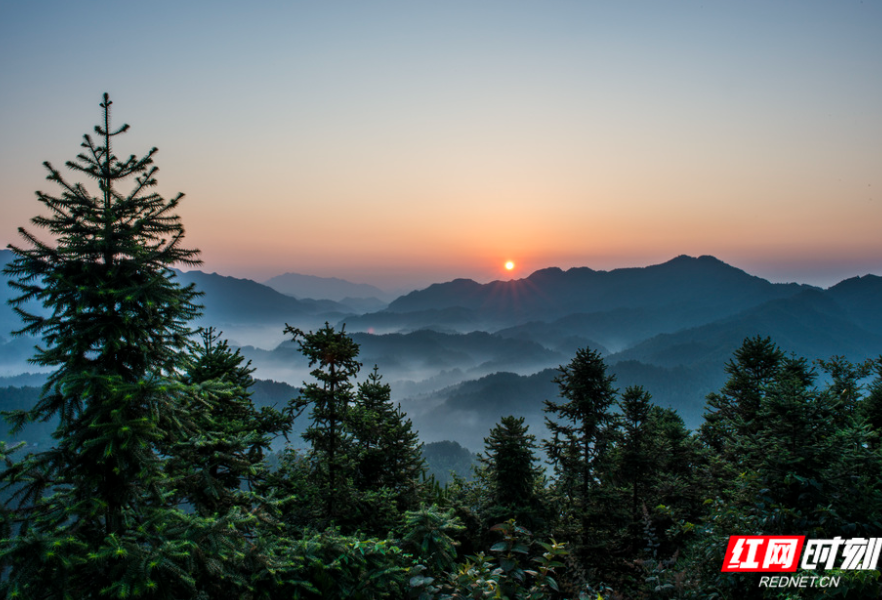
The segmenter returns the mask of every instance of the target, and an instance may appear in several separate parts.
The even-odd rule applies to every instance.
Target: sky
[[[882,1],[854,1],[498,1],[174,2],[126,3],[0,0],[0,245],[18,242],[17,228],[42,211],[33,191],[55,192],[41,163],[61,166],[77,154],[82,137],[99,122],[101,94],[111,93],[114,123],[132,125],[115,147],[125,156],[158,147],[159,191],[167,198],[184,191],[180,212],[190,246],[202,250],[202,270],[262,281],[284,272],[339,277],[391,289],[465,277],[481,281],[522,277],[547,266],[608,269],[661,263],[681,254],[711,255],[766,279],[828,285],[851,276],[882,272]]]

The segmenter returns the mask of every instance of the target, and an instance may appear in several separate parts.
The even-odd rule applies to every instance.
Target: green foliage
[[[807,366],[804,359],[789,358],[769,338],[757,337],[745,339],[725,368],[729,378],[720,392],[708,395],[707,400],[708,411],[705,416],[706,421],[702,428],[702,435],[708,444],[731,460],[735,459],[737,440],[755,434],[762,422],[756,417],[769,386],[778,381],[792,379],[807,387],[814,381],[815,375]]]
[[[541,504],[541,490],[544,483],[541,470],[535,465],[537,460],[535,454],[537,447],[534,436],[529,433],[523,417],[506,416],[502,418],[485,440],[486,457],[480,459],[485,467],[484,475],[488,481],[488,497],[485,502],[487,506],[483,509],[484,519],[490,522],[498,522],[503,519],[514,519],[532,529],[546,526],[546,512]]]
[[[350,406],[355,397],[352,380],[362,366],[356,359],[360,347],[343,331],[337,331],[327,323],[321,330],[307,333],[287,325],[285,329],[299,345],[301,353],[308,359],[310,367],[319,365],[310,372],[317,382],[305,382],[300,397],[291,401],[291,410],[297,415],[309,408],[310,426],[302,437],[311,444],[310,457],[313,478],[317,488],[317,508],[327,524],[333,523],[339,515],[343,514],[349,481],[353,465],[348,452],[352,444],[352,436],[347,430]]]
[[[754,388],[757,404],[751,409],[754,416],[749,425],[751,435],[731,436],[723,456],[734,463],[731,467],[743,470],[746,464],[756,475],[755,497],[762,497],[775,510],[764,518],[763,529],[769,533],[795,531],[811,532],[815,535],[869,535],[879,530],[882,505],[879,455],[872,450],[872,434],[860,420],[859,379],[868,372],[865,366],[854,366],[839,358],[820,362],[821,367],[829,371],[833,381],[822,390],[810,385],[814,378],[804,376],[804,370],[789,368],[795,361],[779,358],[778,368],[771,364],[771,375],[757,381]],[[716,420],[734,432],[739,426],[726,423],[731,420],[744,424],[737,415]]]
[[[194,289],[175,284],[171,264],[197,265],[197,251],[181,249],[184,231],[174,211],[182,195],[168,201],[148,190],[155,185],[154,149],[142,158],[119,159],[112,153],[111,140],[128,129],[110,130],[110,101],[105,93],[103,104],[104,124],[95,128],[103,143],[98,145],[87,135],[82,146],[87,150],[66,166],[97,180],[100,195],[93,197],[83,184],[70,184],[47,162],[48,179],[61,187],[61,195],[36,194],[51,216],[31,219],[34,225],[48,230],[55,243],[44,243],[22,228],[18,230],[30,248],[10,247],[16,257],[4,270],[21,294],[11,302],[26,324],[19,334],[42,335],[45,347],[38,350],[33,363],[56,368],[44,388],[42,398],[31,410],[13,415],[17,424],[58,417],[57,448],[30,459],[19,470],[26,475],[27,498],[38,498],[54,479],[71,496],[69,504],[86,510],[79,517],[101,518],[107,534],[121,530],[120,511],[138,502],[159,476],[159,464],[154,449],[176,417],[177,407],[169,399],[167,377],[173,373],[189,336],[187,321],[197,314]],[[41,303],[50,313],[45,317],[24,312],[20,307],[31,300]],[[117,183],[133,177],[132,190],[127,194],[119,193]],[[148,483],[131,485],[129,479],[134,476]],[[97,497],[101,509],[91,502]]]
[[[612,386],[615,377],[607,374],[607,368],[599,353],[586,348],[578,350],[573,360],[568,365],[559,367],[559,374],[554,381],[559,385],[559,394],[566,402],[545,401],[545,412],[554,417],[546,417],[546,424],[553,437],[545,442],[545,449],[555,469],[559,485],[565,493],[585,506],[588,501],[589,490],[594,486],[600,471],[609,426],[613,420],[610,410],[615,400],[616,391]]]
[[[645,499],[647,482],[655,455],[650,442],[647,423],[652,406],[650,394],[639,387],[631,387],[626,389],[619,401],[621,412],[621,421],[624,429],[621,442],[620,479],[625,481],[632,489],[631,516],[636,517],[640,500]]]
[[[260,599],[289,598],[335,600],[357,599],[366,600],[403,597],[407,586],[409,560],[396,545],[386,540],[367,539],[357,536],[343,536],[330,531],[300,539],[280,538],[268,552],[269,567],[255,570],[252,575],[253,597]]]
[[[516,600],[540,600],[555,597],[560,588],[554,576],[555,570],[564,566],[562,560],[567,554],[564,545],[551,540],[547,543],[533,543],[529,530],[519,527],[513,519],[490,528],[503,538],[490,548],[491,557],[482,552],[468,557],[438,578],[423,575],[425,570],[418,567],[412,570],[417,574],[410,579],[412,594],[421,600],[438,599],[448,600],[472,598],[502,598]]]
[[[179,501],[188,503],[204,516],[225,512],[236,506],[247,508],[260,501],[250,490],[267,475],[264,459],[274,438],[290,426],[290,420],[274,409],[267,408],[257,411],[250,399],[251,370],[237,349],[235,353],[213,328],[201,332],[201,343],[195,344],[183,362],[182,380],[188,386],[185,407],[194,433],[183,439],[176,439],[167,449],[170,459],[166,465],[165,472],[175,480]]]
[[[51,418],[47,421],[27,422],[13,435],[5,435],[10,428],[8,424],[0,421],[0,439],[4,439],[10,443],[24,441],[30,446],[48,446],[52,444],[52,433],[56,430],[58,423],[58,418]],[[38,402],[42,395],[40,387],[0,387],[0,414],[14,413],[21,414],[25,413]]]
[[[245,582],[236,566],[249,545],[240,531],[256,519],[249,512],[235,511],[208,519],[185,513],[174,507],[176,479],[163,468],[171,448],[182,439],[199,435],[200,422],[189,411],[190,386],[178,379],[190,333],[188,323],[198,312],[195,289],[177,285],[172,265],[197,265],[197,251],[182,249],[184,231],[175,212],[182,195],[167,201],[149,189],[156,185],[152,151],[140,158],[117,159],[110,142],[128,128],[110,129],[110,101],[105,93],[103,104],[104,124],[97,127],[98,145],[87,135],[80,155],[66,166],[97,181],[98,194],[93,196],[85,185],[68,183],[48,162],[49,179],[61,187],[60,196],[37,193],[49,216],[34,217],[33,224],[48,231],[53,240],[45,243],[24,229],[19,230],[28,247],[10,246],[16,257],[4,270],[21,295],[12,301],[26,324],[20,333],[43,336],[34,363],[54,368],[38,402],[31,409],[10,415],[17,425],[58,418],[54,446],[15,463],[8,461],[2,479],[5,493],[13,495],[5,508],[6,530],[0,549],[0,563],[6,572],[0,588],[9,596],[75,598],[111,597],[180,598],[206,593],[218,598],[228,597]],[[43,304],[47,316],[33,315],[20,308],[29,301]],[[120,193],[119,183],[132,178],[131,192]]]
[[[709,396],[708,403],[717,410],[701,433],[720,454],[708,464],[713,479],[705,514],[697,524],[682,519],[679,524],[684,540],[691,540],[677,565],[667,570],[667,582],[681,590],[694,589],[695,593],[715,591],[721,598],[740,597],[757,593],[755,582],[739,574],[721,573],[719,569],[729,535],[803,534],[810,538],[855,537],[878,537],[882,521],[882,462],[872,443],[876,436],[863,420],[865,399],[860,392],[860,379],[868,373],[867,365],[852,365],[840,357],[818,363],[830,376],[830,384],[820,389],[813,386],[814,377],[805,367],[804,361],[786,358],[770,341],[757,338],[747,339],[728,368],[731,378],[720,393]],[[864,598],[858,590],[872,590],[874,584],[862,581],[858,573],[850,573],[843,588],[827,590],[825,597],[835,594]],[[770,589],[762,597],[778,597]],[[724,462],[725,468],[714,467],[714,461]]]
[[[402,540],[405,548],[413,549],[415,555],[425,562],[436,572],[441,572],[452,565],[457,555],[456,547],[460,544],[452,537],[461,532],[464,528],[459,519],[453,516],[453,510],[443,511],[434,505],[428,508],[424,507],[416,511],[408,511],[405,516],[405,527],[406,533]]]
[[[857,416],[862,422],[867,424],[873,434],[870,442],[873,447],[879,449],[882,445],[882,355],[869,363],[870,372],[874,374],[873,380],[869,386],[867,393],[858,406],[858,412]]]
[[[309,408],[310,425],[303,437],[311,446],[305,456],[288,451],[282,455],[278,472],[272,478],[282,496],[289,496],[285,518],[287,523],[302,530],[336,526],[347,532],[359,531],[383,537],[401,524],[403,513],[419,505],[422,486],[419,482],[423,472],[419,438],[403,411],[391,402],[391,391],[375,367],[366,380],[355,388],[354,378],[361,366],[356,360],[359,348],[343,330],[337,332],[326,323],[324,328],[314,333],[306,333],[290,327],[286,329],[299,342],[301,351],[316,369],[311,372],[316,382],[305,383],[299,397],[291,401],[289,410],[296,417]]]
[[[363,529],[376,532],[383,530],[388,531],[395,523],[387,519],[377,518],[388,504],[395,508],[388,516],[397,521],[397,514],[416,508],[419,502],[420,481],[424,466],[418,434],[399,405],[392,405],[390,385],[383,383],[376,365],[366,380],[359,385],[354,407],[349,411],[348,428],[354,438],[352,454],[355,458],[353,481],[359,495],[358,519]]]
[[[557,478],[551,492],[556,511],[561,515],[556,528],[556,535],[570,543],[574,554],[591,570],[603,570],[614,557],[609,548],[618,546],[619,539],[609,537],[618,529],[620,518],[610,518],[621,511],[622,504],[611,481],[610,452],[614,445],[616,420],[611,410],[615,401],[614,376],[607,374],[607,368],[599,353],[586,348],[578,351],[570,364],[561,367],[555,381],[565,402],[545,401],[546,423],[552,437],[543,444]]]

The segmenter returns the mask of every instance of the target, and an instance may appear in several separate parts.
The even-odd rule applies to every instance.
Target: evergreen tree
[[[603,571],[611,558],[610,548],[616,541],[609,536],[616,528],[608,517],[619,509],[620,502],[610,481],[609,451],[613,438],[615,419],[610,410],[615,401],[614,376],[607,374],[607,367],[598,352],[586,348],[578,350],[572,361],[559,369],[559,374],[554,381],[559,385],[560,395],[566,402],[545,401],[545,411],[559,420],[547,417],[545,422],[553,437],[545,442],[545,449],[555,471],[555,489],[561,506],[559,511],[563,516],[560,533],[575,543],[574,553],[594,569]]]
[[[859,363],[852,363],[842,356],[834,356],[826,360],[817,360],[816,364],[829,376],[831,381],[827,389],[836,403],[835,426],[845,426],[858,415],[862,398],[863,386],[860,382],[872,374],[873,368],[873,361],[866,361]]]
[[[825,529],[830,536],[856,530],[863,535],[876,535],[882,521],[872,516],[882,514],[882,465],[877,454],[871,450],[871,433],[860,418],[856,407],[860,400],[859,380],[867,374],[866,364],[854,365],[840,357],[818,362],[831,376],[831,382],[821,390],[805,384],[799,377],[782,378],[769,388],[758,413],[762,426],[755,437],[740,440],[745,455],[754,457],[752,464],[767,499],[785,508],[766,525],[771,531]]]
[[[12,596],[67,597],[192,596],[196,593],[194,575],[211,560],[222,560],[229,548],[209,557],[194,554],[191,548],[217,544],[215,525],[225,530],[230,523],[206,523],[168,507],[171,493],[158,449],[182,437],[191,420],[179,407],[185,387],[174,381],[190,334],[187,322],[198,313],[195,289],[176,284],[172,264],[198,265],[198,251],[183,249],[184,230],[175,212],[182,195],[166,200],[150,189],[156,185],[155,148],[140,158],[119,159],[114,153],[111,142],[128,128],[110,129],[110,99],[103,95],[103,124],[96,127],[97,142],[86,134],[82,153],[67,167],[98,182],[96,196],[83,184],[68,182],[47,162],[48,179],[60,187],[59,196],[36,192],[48,215],[32,218],[34,226],[47,230],[52,239],[44,242],[22,227],[23,247],[10,246],[16,257],[4,270],[21,294],[13,302],[26,325],[17,333],[42,336],[43,344],[32,361],[53,369],[39,402],[29,411],[15,414],[16,424],[58,417],[55,447],[27,458],[3,472],[4,485],[16,490],[13,517],[18,536],[3,542],[2,563],[7,569],[2,588]],[[48,316],[32,315],[20,307],[34,300],[48,309]],[[130,192],[121,192],[120,183],[132,179]]]
[[[671,515],[689,521],[695,521],[701,512],[703,504],[710,494],[711,484],[705,476],[708,450],[702,445],[699,439],[686,428],[683,420],[674,409],[652,405],[647,416],[646,425],[647,454],[650,470],[647,492],[649,499],[646,504],[651,507],[661,504],[671,511]]]
[[[256,483],[264,479],[266,472],[264,458],[274,438],[290,426],[290,420],[273,408],[265,408],[257,412],[250,398],[252,383],[250,361],[246,364],[238,349],[234,352],[212,327],[201,332],[201,343],[194,345],[184,362],[182,379],[188,390],[186,409],[198,433],[167,448],[171,457],[165,471],[176,478],[176,488],[181,500],[189,503],[202,515],[222,514],[235,506],[250,509],[253,503],[263,501],[250,492]]]
[[[398,513],[417,508],[418,500],[418,481],[424,469],[419,438],[410,421],[399,405],[392,405],[390,385],[383,383],[376,365],[365,381],[359,384],[355,406],[350,415],[349,428],[354,438],[354,454],[356,458],[354,483],[359,492],[379,492],[384,489],[393,496]]]
[[[714,423],[728,431],[722,459],[731,466],[728,479],[717,474],[714,500],[690,552],[693,564],[703,581],[732,597],[751,593],[749,581],[719,573],[722,549],[732,531],[744,531],[754,535],[791,535],[793,531],[804,532],[818,538],[879,536],[882,517],[882,462],[872,443],[874,434],[862,419],[862,402],[858,378],[867,372],[863,365],[851,365],[839,357],[819,363],[832,375],[830,384],[820,389],[814,386],[802,360],[783,359],[778,369],[769,371],[756,385],[758,402],[752,419],[741,428],[721,420]],[[843,587],[846,591],[854,585],[855,597],[878,595],[878,582],[860,581],[859,573],[845,571]]]
[[[362,365],[356,360],[360,348],[343,330],[337,331],[326,322],[324,327],[315,332],[306,333],[297,328],[286,325],[285,333],[290,333],[311,367],[319,365],[310,373],[317,381],[304,384],[300,396],[291,402],[291,409],[297,416],[309,407],[311,424],[302,437],[310,443],[311,479],[317,490],[316,500],[321,517],[330,525],[342,512],[342,503],[347,499],[353,471],[353,464],[349,453],[352,443],[352,437],[347,428],[350,409],[355,397],[353,380]]]
[[[485,438],[485,456],[481,458],[489,484],[489,505],[484,516],[495,524],[512,519],[533,531],[543,526],[545,521],[537,490],[542,484],[542,472],[536,464],[535,451],[537,447],[534,435],[529,434],[524,417],[505,416],[491,431],[489,437]]]
[[[673,556],[683,545],[678,535],[673,533],[677,522],[694,522],[702,515],[708,487],[699,476],[700,446],[674,410],[662,408],[652,403],[651,395],[640,386],[629,386],[618,401],[620,409],[619,425],[610,459],[611,464],[609,482],[615,485],[614,493],[619,496],[607,512],[608,540],[615,540],[616,551],[609,554],[621,553],[624,564],[632,563],[635,556],[639,556],[641,561],[652,561]]]
[[[619,468],[621,472],[620,479],[631,487],[631,518],[637,520],[640,514],[640,503],[645,499],[648,480],[653,464],[652,446],[650,436],[648,420],[652,406],[650,394],[639,386],[630,386],[625,391],[618,403],[621,410],[621,421],[623,428],[620,451]]]
[[[762,424],[755,417],[769,386],[780,379],[795,378],[807,386],[815,378],[803,359],[791,359],[768,337],[756,337],[746,338],[726,365],[725,370],[729,377],[723,388],[719,392],[708,395],[707,404],[710,409],[706,415],[706,423],[701,427],[704,440],[718,450],[722,450],[740,436],[755,434]]]
[[[613,416],[609,411],[615,401],[616,390],[612,387],[615,377],[607,374],[607,368],[599,352],[587,348],[578,350],[573,360],[565,366],[559,367],[559,375],[554,378],[560,389],[559,395],[567,402],[545,401],[545,412],[561,420],[555,420],[546,416],[546,424],[553,438],[545,441],[545,448],[554,467],[559,484],[568,496],[576,498],[584,505],[597,478],[600,463],[608,438],[608,426],[613,422]]]

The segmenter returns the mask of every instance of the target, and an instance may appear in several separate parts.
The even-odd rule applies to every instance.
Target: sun
[[[510,271],[514,269],[515,265],[516,264],[512,261],[507,261],[504,266],[506,270]]]

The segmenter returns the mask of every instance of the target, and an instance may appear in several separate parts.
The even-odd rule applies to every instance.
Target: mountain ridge
[[[578,312],[594,312],[619,308],[636,308],[650,304],[706,303],[710,301],[725,306],[734,306],[747,302],[760,303],[765,300],[794,294],[804,289],[820,289],[802,284],[775,284],[725,263],[711,256],[691,257],[681,255],[664,263],[642,267],[633,267],[603,271],[578,266],[565,271],[554,267],[539,270],[522,279],[481,284],[469,279],[458,279],[412,292],[391,302],[387,310],[391,312],[409,312],[458,306],[475,310],[493,310],[513,316],[540,313],[549,316]]]
[[[394,295],[370,284],[358,283],[335,277],[322,277],[291,272],[287,272],[267,279],[263,284],[281,293],[300,299],[326,299],[340,302],[346,299],[354,300],[375,298],[385,303],[393,299]]]
[[[202,318],[206,320],[226,321],[247,319],[254,322],[281,321],[300,315],[311,315],[319,313],[346,313],[347,309],[338,303],[328,300],[300,300],[281,293],[269,287],[249,279],[238,278],[195,270],[185,272],[176,270],[177,279],[184,285],[192,283],[204,294],[199,301],[205,306]]]

